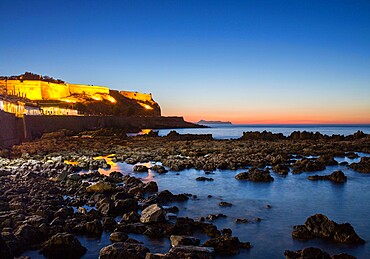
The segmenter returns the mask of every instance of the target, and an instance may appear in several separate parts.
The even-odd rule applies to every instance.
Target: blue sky
[[[0,0],[0,30],[0,75],[13,75],[29,71],[62,79],[68,82],[102,85],[121,90],[125,89],[152,93],[155,100],[160,103],[164,115],[183,115],[187,120],[212,119],[230,120],[239,123],[370,123],[370,1],[327,1],[265,0],[247,1],[139,1],[36,1]]]

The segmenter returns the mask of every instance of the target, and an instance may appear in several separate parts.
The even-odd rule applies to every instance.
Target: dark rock
[[[165,222],[165,211],[157,204],[152,204],[143,210],[140,218],[140,222],[143,223]]]
[[[113,231],[111,230],[115,229],[117,223],[114,217],[103,217],[102,220],[102,225],[104,230],[106,230]]]
[[[329,180],[336,183],[343,183],[347,181],[347,178],[342,171],[336,171],[329,175],[318,176],[320,175],[309,176],[308,179],[311,180],[315,181],[320,180]]]
[[[165,254],[165,258],[172,259],[187,258],[207,259],[211,259],[215,258],[215,252],[213,248],[212,247],[208,247],[188,246],[175,246],[170,249],[169,253]],[[150,258],[145,258],[148,259],[153,259],[153,257],[148,257]]]
[[[99,236],[102,234],[103,228],[102,224],[101,224],[100,220],[92,220],[94,221],[87,222],[86,225],[86,231],[88,235]]]
[[[136,165],[133,167],[133,171],[136,172],[148,172],[148,168],[149,169],[147,166],[143,165]]]
[[[143,188],[146,192],[158,192],[158,186],[156,182],[152,181],[147,183],[146,183]]]
[[[122,178],[123,176],[124,175],[120,172],[114,171],[110,173],[109,176],[109,177],[114,178]]]
[[[109,236],[111,237],[109,237],[112,242],[124,242],[128,239],[128,235],[126,233],[122,232],[114,232]]]
[[[150,168],[150,169],[154,171],[155,171],[160,174],[166,173],[169,171],[165,169],[166,168],[160,165],[155,165]]]
[[[228,255],[233,255],[238,254],[241,248],[249,249],[251,247],[249,242],[244,243],[239,241],[240,240],[236,237],[231,237],[231,235],[222,235],[224,236],[219,236],[211,239],[205,242],[203,246],[210,247],[214,247],[215,250],[217,254]]]
[[[272,178],[268,170],[264,171],[254,167],[251,167],[248,172],[243,172],[236,175],[235,178],[239,180],[246,180],[260,182],[269,182],[274,181],[274,180],[273,176]]]
[[[200,239],[190,236],[189,236],[171,235],[170,237],[171,245],[174,246],[182,245],[191,246],[198,246],[200,243]]]
[[[121,223],[126,222],[131,223],[135,223],[140,221],[140,215],[136,212],[138,211],[131,211],[129,212],[124,214],[121,220]]]
[[[305,248],[301,250],[295,251],[291,251],[287,250],[283,253],[286,257],[286,259],[356,259],[356,257],[343,253],[345,254],[340,254],[331,256],[327,253],[326,252],[319,249],[320,248],[308,247],[310,248]]]
[[[349,167],[358,172],[363,173],[370,173],[370,157],[362,157],[359,163],[353,163],[349,165]]]
[[[224,207],[230,207],[233,205],[231,203],[223,201],[224,202],[220,202],[219,205],[219,206]]]
[[[5,259],[13,259],[14,257],[13,253],[12,252],[2,237],[1,233],[0,236],[0,258]]]
[[[170,192],[171,191],[165,190],[151,196],[150,195],[146,201],[149,204],[157,203],[161,204],[178,201],[185,201],[189,199],[187,195],[183,194],[181,194],[175,195]]]
[[[71,234],[65,233],[58,233],[50,238],[50,239],[43,244],[40,253],[49,258],[58,258],[62,259],[67,258],[79,258],[85,254],[87,250],[86,248],[82,246],[78,239]]]
[[[137,211],[139,207],[138,205],[138,201],[136,199],[130,198],[126,198],[128,199],[121,200],[117,200],[114,202],[115,212],[122,215],[123,214],[132,211]]]
[[[99,258],[102,259],[120,259],[124,258],[137,259],[143,259],[145,258],[147,253],[151,252],[150,251],[149,249],[139,244],[124,242],[117,242],[113,244],[105,247],[100,250]]]
[[[205,218],[208,220],[212,220],[210,221],[217,219],[221,217],[227,217],[227,215],[223,214],[219,213],[221,214],[210,214]]]
[[[214,181],[214,179],[213,178],[201,177],[197,177],[196,180],[199,181]]]
[[[366,242],[359,237],[353,228],[349,223],[339,224],[333,221],[328,219],[325,215],[319,214],[315,214],[307,219],[304,225],[295,226],[295,230],[292,232],[292,236],[298,239],[307,240],[312,238],[317,237],[334,241],[339,243],[354,244],[362,244]]]
[[[281,164],[277,164],[279,165],[276,165],[272,168],[275,173],[282,175],[287,175],[289,171],[289,167],[285,165]]]

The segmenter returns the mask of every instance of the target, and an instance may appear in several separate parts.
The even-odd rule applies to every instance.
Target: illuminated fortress
[[[152,95],[144,93],[125,91],[116,91],[103,86],[76,84],[70,84],[63,81],[30,73],[25,73],[24,75],[8,77],[0,77],[0,99],[3,103],[2,110],[19,115],[25,114],[29,114],[30,108],[25,106],[25,103],[32,103],[40,109],[40,114],[47,115],[69,115],[73,114],[86,115],[107,115],[130,116],[136,115],[141,116],[160,116],[161,114],[159,105],[152,99]],[[15,97],[18,99],[9,104],[9,97]],[[38,114],[36,111],[31,114]]]

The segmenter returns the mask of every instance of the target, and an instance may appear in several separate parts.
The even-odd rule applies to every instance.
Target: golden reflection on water
[[[110,164],[110,168],[105,169],[101,168],[98,169],[99,173],[105,175],[109,176],[110,173],[114,171],[121,172],[122,172],[121,168],[119,167],[117,163],[112,161],[112,159],[117,155],[113,154],[110,154],[106,156],[101,156],[93,157],[94,160],[99,160],[104,159],[109,166]]]

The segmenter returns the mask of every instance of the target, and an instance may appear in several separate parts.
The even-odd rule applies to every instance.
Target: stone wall
[[[0,148],[4,147],[8,147],[17,144],[19,144],[24,137],[23,134],[24,133],[23,128],[23,124],[21,119],[12,114],[4,112],[0,110]]]
[[[93,95],[97,93],[105,94],[109,94],[109,88],[101,86],[93,86],[77,84],[68,84],[70,94],[83,94]]]

